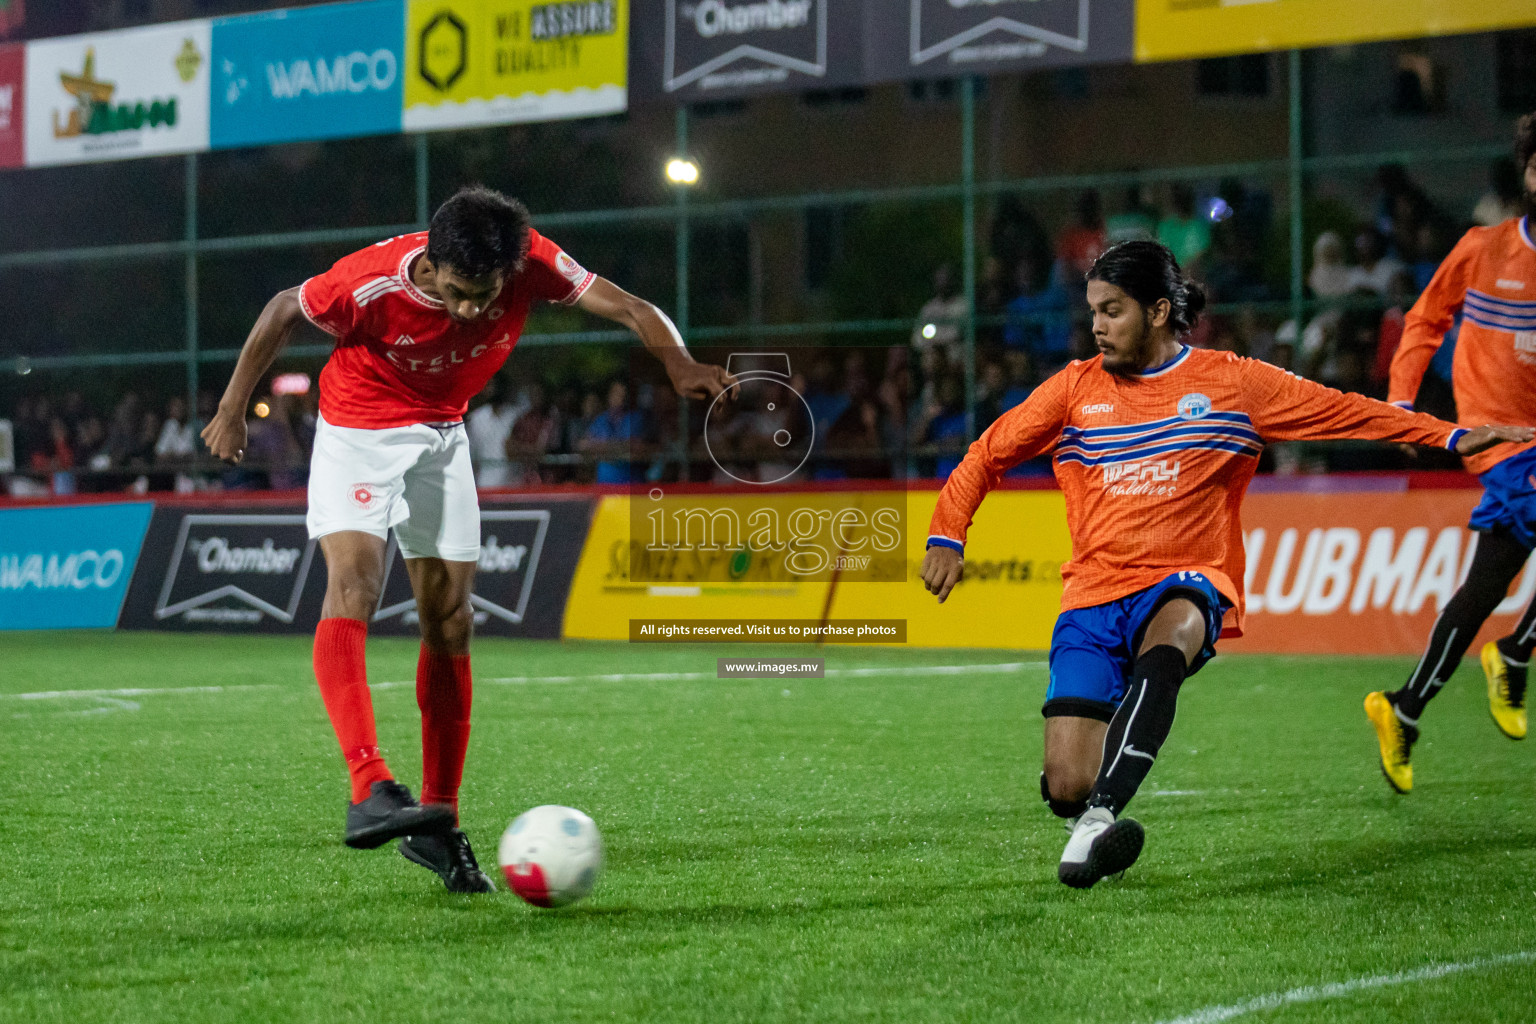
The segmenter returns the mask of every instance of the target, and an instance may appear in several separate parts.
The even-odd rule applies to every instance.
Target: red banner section
[[[1244,638],[1222,642],[1224,652],[1420,654],[1436,617],[1463,578],[1475,550],[1476,536],[1464,526],[1482,491],[1442,490],[1398,493],[1251,494],[1243,509],[1248,559],[1246,582],[1249,615]],[[1508,631],[1536,591],[1536,573],[1528,564],[1473,646]]]
[[[24,136],[23,132],[25,73],[25,46],[18,45],[0,45],[0,168],[23,166],[24,158]]]

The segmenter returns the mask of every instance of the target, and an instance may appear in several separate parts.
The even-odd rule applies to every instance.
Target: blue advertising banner
[[[282,10],[214,20],[212,44],[211,146],[223,148],[304,140],[399,133],[402,127],[405,13],[404,0],[367,0],[360,2]]]
[[[115,627],[152,513],[152,502],[0,510],[0,629],[105,628]]]

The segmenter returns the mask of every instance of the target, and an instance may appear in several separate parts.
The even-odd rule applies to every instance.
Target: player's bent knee
[[[1069,762],[1047,760],[1042,775],[1042,795],[1049,802],[1075,803],[1086,800],[1095,780],[1096,771],[1091,771],[1084,765]]]
[[[466,653],[473,630],[473,609],[466,600],[454,608],[440,614],[430,614],[420,609],[420,623],[423,639],[428,646],[456,653]]]

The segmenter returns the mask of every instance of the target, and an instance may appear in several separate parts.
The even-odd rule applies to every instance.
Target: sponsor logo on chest
[[[418,358],[396,350],[401,347],[416,344],[404,335],[383,353],[391,364],[405,372],[435,374],[445,372],[491,354],[510,352],[513,343],[511,335],[508,331],[495,340],[481,342],[468,346],[458,346],[431,356],[422,353]]]
[[[1103,465],[1103,487],[1106,494],[1117,496],[1168,496],[1176,493],[1180,469],[1180,461],[1167,459],[1145,459]]]

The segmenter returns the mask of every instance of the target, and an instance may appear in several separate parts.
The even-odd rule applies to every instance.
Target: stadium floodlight
[[[937,334],[937,326],[931,322],[923,326],[921,333],[924,339],[931,340],[935,338]]]
[[[675,157],[668,161],[665,169],[667,178],[673,185],[692,186],[698,182],[700,175],[700,170],[696,161],[682,157]]]

